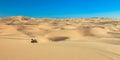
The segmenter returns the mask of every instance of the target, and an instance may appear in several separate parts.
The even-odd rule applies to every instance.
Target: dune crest
[[[57,36],[65,36],[70,38],[80,40],[78,39],[84,38],[88,36],[93,37],[102,36],[106,36],[111,34],[112,35],[114,33],[119,33],[120,29],[119,26],[120,28],[120,21],[119,19],[105,18],[83,18],[67,19],[58,19],[42,18],[32,18],[21,16],[11,16],[13,17],[2,18],[0,19],[0,23],[2,23],[1,26],[4,25],[6,27],[8,27],[8,29],[0,27],[3,29],[1,30],[5,30],[5,29],[12,32],[15,32],[14,30],[18,31],[18,32],[23,33],[23,34],[29,36],[27,37],[33,38],[41,36],[45,39],[49,39],[51,36],[51,38]],[[13,30],[10,29],[15,29]],[[9,27],[10,26],[12,27]],[[46,37],[47,36],[49,37]]]

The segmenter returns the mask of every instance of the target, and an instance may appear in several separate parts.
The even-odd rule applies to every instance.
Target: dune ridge
[[[43,38],[49,39],[45,36],[54,34],[53,37],[55,35],[57,36],[62,35],[60,34],[70,37],[74,36],[72,37],[79,36],[76,38],[81,39],[78,37],[85,37],[89,36],[93,37],[98,36],[109,36],[113,34],[117,34],[118,33],[119,35],[120,29],[120,21],[119,19],[105,18],[73,18],[69,19],[69,18],[64,19],[60,19],[44,18],[31,18],[23,16],[14,16],[10,17],[2,18],[0,20],[0,23],[3,23],[0,25],[3,25],[9,28],[9,26],[13,27],[13,29],[26,35],[30,37],[30,38],[34,38],[40,36],[45,37]],[[71,36],[69,35],[73,33],[76,36],[71,35]],[[10,29],[5,29],[8,30]]]

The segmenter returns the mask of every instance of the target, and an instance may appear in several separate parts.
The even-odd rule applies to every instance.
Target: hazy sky
[[[0,17],[13,16],[19,16],[23,15],[21,16],[37,17],[48,17],[59,18],[57,17],[61,18],[65,18],[68,17],[68,18],[72,17],[70,18],[85,17],[113,17],[120,18],[120,0],[0,0]]]

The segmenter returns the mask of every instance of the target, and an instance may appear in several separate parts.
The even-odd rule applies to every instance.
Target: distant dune
[[[21,16],[11,16],[13,17],[0,18],[0,40],[0,60],[120,60],[120,19],[106,18],[68,18],[64,19],[42,18],[32,18]],[[31,43],[31,39],[35,39],[39,42],[38,43],[34,44]]]

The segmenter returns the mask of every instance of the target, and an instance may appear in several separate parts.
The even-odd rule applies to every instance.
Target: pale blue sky
[[[120,18],[120,0],[0,0],[0,17],[13,16],[18,16],[23,15],[21,16],[37,17],[47,17],[52,18],[50,17],[55,18],[73,18],[88,17],[107,17]]]

